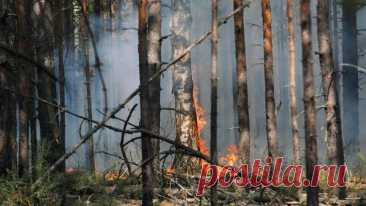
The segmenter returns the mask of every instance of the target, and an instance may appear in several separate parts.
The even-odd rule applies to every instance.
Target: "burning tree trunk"
[[[238,88],[237,97],[238,95],[237,102],[239,119],[239,132],[240,136],[239,145],[242,161],[245,164],[249,164],[250,160],[250,133],[249,110],[248,88],[247,77],[246,56],[245,45],[244,11],[240,10],[234,17],[235,31],[236,60],[237,74],[237,84]],[[243,0],[234,0],[234,10],[243,6]]]
[[[326,134],[327,146],[327,152],[329,164],[334,165],[343,165],[344,163],[343,145],[342,134],[341,121],[338,98],[338,93],[336,85],[337,79],[333,78],[339,76],[334,73],[334,65],[332,53],[330,30],[329,26],[330,12],[330,0],[322,0],[318,2],[318,27],[319,51],[319,56],[322,76],[322,80],[323,90],[325,98],[326,104],[326,122],[327,130]],[[339,188],[339,194],[340,198],[345,198],[345,188]]]
[[[161,16],[160,12],[161,8],[161,4],[160,1],[153,0],[149,0],[148,19],[148,68],[148,72],[149,76],[151,76],[160,70],[161,60],[161,45],[160,41],[161,37]],[[160,134],[160,77],[155,79],[150,85],[149,98],[151,102],[154,102],[150,105],[151,109],[151,123],[150,127],[152,132],[155,134]],[[153,139],[152,142],[153,143],[154,155],[158,155],[160,151],[160,141],[156,139]],[[160,163],[157,157],[154,166],[158,168]]]
[[[218,160],[217,147],[217,119],[218,107],[217,103],[218,93],[218,43],[219,39],[218,24],[218,9],[217,0],[212,0],[211,3],[212,8],[211,25],[212,36],[211,41],[211,116],[210,120],[211,125],[210,130],[211,134],[210,145],[210,156],[213,163],[217,164]],[[217,187],[216,185],[211,188],[211,205],[217,205]]]
[[[289,68],[289,91],[290,111],[291,125],[293,145],[293,157],[294,163],[300,163],[300,137],[297,119],[297,108],[296,85],[296,49],[295,42],[294,17],[294,0],[287,0],[287,5],[288,27],[288,35]]]
[[[301,35],[302,47],[303,69],[304,110],[305,126],[305,150],[306,172],[306,177],[309,181],[312,176],[314,167],[317,163],[318,159],[317,154],[317,145],[316,122],[316,116],[314,82],[314,77],[312,52],[311,27],[310,0],[301,0]],[[307,205],[318,205],[318,187],[307,187]]]
[[[193,83],[191,65],[191,57],[189,52],[188,54],[173,66],[173,87],[175,99],[176,140],[184,145],[192,148],[196,148],[197,144],[194,140],[196,127],[194,99],[193,90]],[[172,0],[172,15],[170,27],[172,35],[172,59],[176,58],[190,45],[191,39],[191,27],[192,23],[191,10],[191,0]],[[175,161],[175,168],[190,169],[192,163],[188,157],[183,159],[179,154]],[[187,168],[187,161],[190,161]]]
[[[149,73],[148,54],[148,43],[147,39],[148,35],[148,9],[148,0],[138,0],[138,41],[139,63],[140,85],[144,85],[148,82],[150,71]],[[143,191],[142,204],[148,206],[152,206],[153,204],[154,172],[153,161],[149,161],[142,166],[142,173]],[[142,128],[149,130],[153,124],[152,121],[153,120],[152,115],[151,105],[156,103],[150,101],[150,96],[153,95],[150,86],[145,86],[141,89],[140,96],[141,124]],[[142,149],[141,147],[142,155],[142,163],[153,158],[154,150],[153,145],[151,139],[147,135],[143,133],[142,136]],[[160,92],[154,95],[160,96]]]
[[[268,147],[268,155],[274,157],[278,156],[277,124],[276,115],[276,111],[274,95],[273,65],[273,56],[272,33],[272,13],[270,7],[270,0],[262,0],[262,10],[263,26],[264,48],[264,63],[265,85],[265,91],[266,113],[266,124]]]
[[[89,48],[88,44],[89,44],[88,32],[87,27],[88,27],[87,22],[84,16],[88,14],[88,1],[86,0],[82,0],[82,7],[83,13],[81,23],[81,34],[82,38],[81,42],[82,51],[82,55],[85,61],[83,66],[84,68],[85,81],[86,97],[86,112],[88,119],[93,120],[92,109],[91,85],[91,71],[89,63]],[[87,164],[86,166],[88,170],[92,173],[96,172],[95,171],[94,148],[94,144],[93,137],[89,138],[88,143],[86,149],[86,160]],[[92,121],[88,121],[88,126],[87,128],[89,132],[92,128]]]
[[[19,68],[19,75],[18,90],[19,94],[18,99],[19,121],[19,172],[18,170],[20,176],[27,175],[29,171],[29,149],[28,140],[29,118],[29,101],[25,98],[28,97],[30,93],[30,79],[29,81],[30,74],[29,69],[25,69]],[[26,2],[19,0],[17,0],[15,4],[16,5],[17,25],[17,49],[21,51],[28,51],[26,55],[32,56],[30,51],[32,51],[31,39],[27,38],[32,35],[31,34],[32,31],[30,23],[31,19],[30,17],[31,5],[31,1]],[[19,67],[25,66],[20,64]]]
[[[352,67],[347,66],[343,66],[342,74],[343,92],[342,90],[343,110],[343,119],[346,121],[343,121],[343,132],[345,137],[345,148],[347,156],[351,157],[350,159],[350,163],[355,160],[356,154],[360,151],[359,144],[359,127],[358,108],[359,94],[358,71]],[[343,63],[353,65],[357,65],[358,61],[357,44],[357,5],[355,0],[348,0],[343,2],[343,35],[342,39],[343,57]]]

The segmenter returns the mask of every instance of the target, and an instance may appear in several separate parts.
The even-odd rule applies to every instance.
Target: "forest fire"
[[[196,127],[195,134],[195,138],[197,145],[197,149],[201,152],[206,155],[209,155],[209,150],[206,145],[206,141],[201,137],[201,133],[207,122],[204,117],[205,110],[199,101],[198,94],[198,89],[195,87],[194,86],[193,93],[193,100],[195,108],[196,114],[196,123],[195,121]],[[200,159],[200,164],[204,163],[201,160]]]
[[[225,149],[227,150],[227,154],[219,158],[219,159],[223,165],[232,166],[234,166],[237,162],[239,159],[239,151],[237,146],[233,144],[231,144]]]

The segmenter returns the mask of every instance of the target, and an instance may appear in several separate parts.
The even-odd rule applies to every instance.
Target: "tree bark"
[[[299,165],[300,161],[300,137],[297,118],[297,111],[296,78],[296,53],[295,36],[294,23],[295,25],[294,18],[294,0],[287,0],[287,5],[288,27],[288,41],[289,63],[289,86],[290,116],[293,146],[293,162]]]
[[[348,164],[351,165],[356,159],[356,154],[360,152],[359,141],[359,114],[358,110],[359,100],[359,90],[358,71],[351,67],[343,66],[342,71],[343,89],[342,93],[343,107],[342,105],[343,113],[343,130],[345,138],[345,144],[346,156],[350,157]],[[343,57],[343,63],[349,64],[356,65],[358,64],[357,27],[357,5],[355,0],[348,0],[343,2],[343,30],[342,45],[343,51],[342,50]]]
[[[334,70],[334,66],[330,30],[329,26],[330,18],[330,0],[318,0],[318,25],[319,53],[319,57],[322,76],[322,83],[325,101],[326,101],[326,126],[327,130],[326,132],[327,152],[329,164],[334,165],[343,165],[344,163],[343,144],[341,122],[340,109],[339,111],[338,93],[336,85],[338,81],[337,75]],[[338,189],[340,199],[345,199],[345,188],[343,187]]]
[[[316,118],[315,97],[314,79],[313,62],[312,42],[311,37],[311,23],[310,4],[310,0],[301,0],[301,31],[303,71],[303,76],[304,106],[304,110],[305,138],[305,150],[306,172],[306,177],[309,181],[312,177],[314,166],[318,163],[317,150]],[[319,187],[307,187],[307,204],[315,206],[319,204],[318,199],[318,195]]]
[[[148,82],[149,78],[148,50],[148,43],[147,39],[148,35],[148,0],[138,0],[138,41],[139,63],[140,85],[144,85]],[[154,181],[154,168],[151,160],[148,164],[143,164],[142,169],[143,194],[142,201],[143,206],[152,206],[154,194],[153,195]],[[153,103],[149,100],[151,89],[150,91],[150,87],[144,87],[141,89],[140,96],[141,124],[142,128],[150,129],[152,117],[151,116],[151,106]],[[154,150],[151,139],[147,135],[143,133],[142,136],[142,149],[141,147],[142,155],[142,162],[144,162],[152,158],[153,158]]]
[[[154,0],[149,0],[148,3],[148,40],[148,69],[149,77],[160,70],[161,60],[161,45],[160,41],[161,37],[161,2]],[[160,134],[160,76],[151,83],[150,87],[149,98],[151,102],[151,123],[150,127],[152,132],[156,134]],[[160,152],[160,141],[155,139],[152,142],[154,151],[154,155],[158,155]],[[160,165],[160,160],[159,156],[155,156],[158,157],[155,159],[154,166],[158,169]]]
[[[25,99],[24,96],[29,96],[30,92],[30,74],[29,70],[25,69],[19,68],[18,90],[21,96],[18,96],[19,123],[19,172],[19,176],[24,176],[28,175],[29,169],[29,149],[28,151],[29,145],[28,144],[29,114],[30,102]],[[27,51],[27,55],[32,56],[32,50],[33,50],[31,42],[32,42],[30,38],[32,30],[31,25],[30,11],[31,7],[31,1],[24,2],[20,0],[17,0],[16,3],[17,27],[17,50],[23,51]],[[19,64],[19,67],[23,67],[24,65]]]
[[[91,71],[89,63],[89,37],[87,28],[88,24],[87,20],[85,18],[84,14],[87,15],[88,13],[88,0],[82,0],[82,5],[83,13],[81,22],[82,44],[82,54],[84,58],[84,66],[83,64],[85,79],[86,102],[85,109],[88,119],[92,119],[93,116],[92,111],[92,105],[91,82]],[[94,146],[94,144],[93,137],[90,137],[86,148],[86,160],[87,164],[86,167],[92,175],[95,171]],[[87,123],[87,128],[89,132],[92,128],[92,123],[93,122],[89,121]]]
[[[239,142],[239,148],[241,155],[241,159],[243,164],[250,164],[250,131],[249,108],[248,89],[246,60],[245,39],[244,16],[244,11],[240,10],[234,17],[235,33],[236,60],[237,80],[238,91],[237,92],[237,100],[239,127],[239,133],[240,137]],[[243,0],[234,0],[234,10],[243,6]]]
[[[278,147],[277,126],[276,111],[274,95],[273,62],[273,54],[272,31],[272,14],[270,6],[270,0],[261,0],[262,8],[263,28],[263,32],[264,44],[263,42],[264,50],[264,64],[265,86],[265,92],[266,114],[266,126],[268,146],[268,155],[272,157],[278,157]]]
[[[8,94],[4,91],[0,91],[0,99],[4,101],[0,104],[0,176],[5,175],[7,174],[7,170],[11,169],[11,164],[9,152],[9,141],[10,137],[9,135],[9,131],[7,131],[7,117],[11,111],[8,110],[8,105],[12,103],[13,102],[9,102],[9,98],[6,96],[10,94]],[[0,87],[8,87],[7,75],[6,74],[4,66],[0,65]]]
[[[219,39],[218,22],[218,4],[217,0],[211,0],[211,7],[212,11],[211,16],[211,29],[212,33],[211,44],[211,105],[210,130],[211,134],[210,145],[210,155],[212,162],[216,164],[218,163],[217,138],[217,125],[218,127],[217,121],[218,107],[217,103],[218,95],[218,43]],[[211,205],[217,205],[218,198],[217,195],[217,185],[214,185],[211,189]]]
[[[176,63],[173,67],[173,87],[175,99],[175,111],[180,111],[175,113],[176,133],[176,141],[192,148],[197,148],[196,142],[194,141],[196,125],[194,101],[193,100],[193,82],[191,66],[191,53],[189,52],[186,56]],[[170,25],[170,29],[172,34],[171,45],[172,43],[172,59],[174,59],[180,55],[181,55],[185,48],[189,46],[191,42],[191,28],[192,24],[191,7],[191,0],[172,0],[172,17]],[[192,169],[192,162],[190,157],[183,157],[177,154],[175,162],[175,168],[179,168],[183,170],[188,170]]]

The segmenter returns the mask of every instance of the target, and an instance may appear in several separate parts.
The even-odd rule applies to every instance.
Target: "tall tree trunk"
[[[343,106],[343,132],[345,137],[345,144],[346,156],[351,158],[350,159],[349,165],[355,160],[356,154],[360,151],[359,142],[359,117],[358,113],[359,97],[359,90],[358,71],[352,67],[347,66],[343,66],[342,69],[343,89],[342,94]],[[342,55],[343,53],[343,63],[355,65],[358,65],[357,40],[357,5],[355,0],[348,0],[343,2],[343,35],[342,40],[343,44],[342,49],[343,47]]]
[[[214,164],[218,164],[217,137],[217,130],[218,122],[217,124],[218,104],[218,47],[219,36],[218,25],[218,4],[217,0],[212,0],[211,3],[212,14],[211,15],[211,29],[212,33],[211,44],[211,113],[210,122],[211,126],[210,130],[211,134],[210,145],[210,153],[211,159]],[[217,205],[217,185],[214,185],[211,190],[211,205]]]
[[[277,157],[278,155],[277,123],[275,102],[274,95],[274,88],[273,65],[273,54],[272,31],[272,14],[270,6],[270,0],[262,0],[262,15],[263,21],[264,53],[264,63],[265,85],[265,91],[266,113],[266,126],[268,146],[268,155],[272,157]]]
[[[57,14],[55,17],[55,25],[56,43],[58,59],[59,87],[59,96],[60,106],[64,108],[65,106],[65,75],[64,54],[64,35],[72,35],[73,33],[66,34],[64,31],[64,12],[60,9],[65,7],[64,1],[57,1],[55,11]],[[61,157],[65,152],[65,112],[59,109],[60,119],[60,143],[58,141],[57,158]],[[66,168],[64,163],[60,168],[62,171]]]
[[[148,51],[148,43],[147,39],[148,35],[148,0],[138,0],[138,41],[139,63],[140,85],[146,85],[149,78]],[[142,149],[141,147],[142,155],[142,162],[148,162],[142,166],[142,176],[143,190],[142,205],[147,206],[153,206],[153,200],[154,176],[153,161],[151,161],[147,161],[153,157],[154,150],[151,139],[147,135],[143,133],[142,136]],[[155,103],[150,101],[149,97],[151,93],[150,87],[146,86],[143,86],[140,93],[141,127],[147,129],[151,129],[152,119],[151,105]]]
[[[25,69],[19,68],[18,72],[19,72],[18,90],[20,95],[18,97],[19,121],[19,176],[28,175],[29,169],[29,149],[28,140],[29,118],[29,102],[26,98],[30,93],[30,76],[29,69]],[[17,50],[22,51],[27,51],[27,55],[32,56],[31,52],[33,49],[31,43],[32,42],[30,38],[32,30],[30,22],[31,20],[30,16],[31,4],[33,2],[29,1],[25,2],[20,0],[18,0],[14,3],[16,4],[17,26]],[[18,65],[22,67],[26,65]]]
[[[300,161],[300,137],[297,119],[297,107],[296,84],[296,52],[295,37],[295,33],[294,24],[295,26],[294,17],[294,4],[295,4],[294,0],[287,0],[287,5],[288,27],[288,36],[289,68],[289,86],[290,116],[293,146],[293,162],[299,165]]]
[[[326,104],[326,122],[327,134],[326,138],[327,142],[327,152],[329,164],[334,165],[343,165],[344,163],[343,145],[342,134],[340,110],[339,106],[338,97],[338,93],[336,83],[339,80],[334,77],[338,77],[334,70],[334,66],[330,30],[329,26],[330,20],[330,0],[318,0],[318,25],[319,53],[319,57],[322,76],[322,83]],[[343,187],[338,189],[340,199],[345,199],[345,188]]]
[[[289,95],[290,113],[290,117],[292,137],[293,161],[294,164],[300,164],[300,149],[301,151],[300,144],[301,146],[300,139],[300,135],[298,126],[297,115],[297,99],[296,90],[297,92],[296,83],[296,48],[295,41],[296,43],[294,24],[295,26],[294,17],[294,10],[295,4],[294,0],[287,0],[287,6],[288,28],[288,50],[289,58],[288,56],[289,66]],[[298,194],[299,199],[302,192],[302,188],[298,188]]]
[[[9,133],[7,130],[7,117],[11,111],[8,111],[8,105],[12,103],[8,101],[10,99],[6,96],[10,94],[4,90],[0,90],[0,100],[1,98],[2,102],[0,105],[0,176],[5,175],[6,175],[8,169],[11,169],[11,164],[9,152],[9,137],[10,139]],[[0,64],[0,88],[7,88],[8,86],[6,71],[6,68]]]
[[[196,148],[196,142],[194,141],[195,133],[195,109],[193,99],[193,83],[191,65],[191,56],[190,53],[173,66],[173,87],[175,99],[175,109],[176,137],[176,141],[192,148]],[[170,27],[172,35],[172,59],[176,58],[191,44],[191,28],[192,24],[191,7],[191,0],[172,0],[172,15]],[[191,158],[188,157],[182,158],[181,155],[176,155],[175,166],[177,168],[188,170],[192,168],[192,163]]]
[[[314,82],[313,59],[312,45],[311,34],[311,23],[310,4],[310,0],[301,0],[301,32],[303,68],[303,77],[304,103],[305,143],[305,150],[306,172],[306,177],[309,181],[312,176],[314,167],[317,163],[318,159],[317,154],[317,145],[316,122],[315,93]],[[318,187],[307,187],[307,204],[312,206],[316,206],[319,204],[318,199]]]
[[[88,119],[92,120],[93,119],[92,110],[92,105],[91,82],[91,71],[89,63],[89,38],[88,31],[87,26],[88,28],[87,22],[83,15],[82,16],[81,26],[82,40],[82,54],[84,58],[84,66],[83,64],[85,79],[86,101],[86,112]],[[89,173],[94,173],[95,171],[94,148],[94,144],[93,137],[89,138],[88,143],[86,149],[86,161],[87,163],[86,168],[91,172]],[[86,16],[88,13],[88,0],[82,0],[82,7],[83,11],[82,11]],[[89,132],[93,127],[92,124],[92,121],[88,121],[88,125],[87,128]]]
[[[161,45],[160,41],[161,37],[161,2],[154,0],[149,0],[148,15],[148,69],[149,77],[160,70],[161,60]],[[150,125],[152,132],[156,134],[160,134],[160,78],[156,78],[150,85],[150,89],[149,96],[151,103],[151,121],[152,125]],[[160,141],[155,138],[152,142],[154,151],[154,155],[158,155],[160,151]],[[160,160],[159,156],[157,156],[154,167],[159,168]]]
[[[250,131],[249,108],[248,89],[246,60],[245,39],[244,16],[244,12],[245,11],[241,10],[234,16],[235,32],[236,61],[237,78],[237,82],[238,90],[236,95],[238,96],[237,101],[239,119],[239,132],[240,136],[239,145],[242,161],[243,164],[250,164]],[[243,6],[243,0],[234,0],[234,10]]]
[[[34,32],[38,32],[36,36],[38,41],[43,43],[36,48],[37,59],[49,68],[53,69],[48,72],[55,73],[54,52],[55,45],[54,32],[54,25],[51,23],[55,20],[52,16],[53,9],[50,2],[36,1],[34,5],[38,7],[38,11],[34,12],[35,26],[37,26]],[[42,147],[45,154],[45,159],[48,165],[52,165],[63,153],[63,145],[60,134],[58,114],[58,109],[50,105],[43,104],[39,104],[38,109],[38,115],[40,127],[40,134],[42,142]],[[55,104],[58,104],[56,83],[44,72],[38,72],[39,81],[37,85],[39,97]],[[60,172],[63,167],[62,165],[57,168]]]

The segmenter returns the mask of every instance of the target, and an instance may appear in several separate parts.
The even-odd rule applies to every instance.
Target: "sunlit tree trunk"
[[[343,86],[342,97],[343,103],[342,107],[343,111],[343,129],[345,145],[346,156],[349,157],[350,162],[348,163],[351,164],[356,158],[356,154],[360,151],[359,142],[359,114],[358,110],[359,102],[359,90],[358,71],[354,67],[346,66],[342,66],[342,80]],[[358,59],[357,32],[357,9],[356,0],[342,0],[343,10],[343,28],[342,47],[343,63],[350,64],[356,66],[358,63]]]
[[[239,127],[239,132],[240,136],[239,145],[242,161],[245,165],[250,163],[250,134],[249,105],[248,92],[247,71],[246,60],[245,39],[244,16],[244,11],[242,10],[234,16],[235,32],[236,61],[237,79],[237,83],[238,89],[237,94],[237,100]],[[234,0],[234,10],[243,6],[243,0]]]
[[[138,0],[138,43],[139,63],[140,85],[146,85],[149,78],[148,51],[148,43],[147,39],[148,35],[148,0]],[[153,200],[154,176],[153,161],[150,161],[142,165],[142,185],[143,189],[142,193],[142,205],[151,206],[153,205]],[[149,86],[143,86],[140,93],[141,126],[145,129],[151,129],[152,119],[151,105],[155,103],[150,101],[149,97],[151,91]],[[142,143],[141,147],[142,155],[142,162],[146,161],[153,158],[154,150],[153,145],[151,139],[147,135],[143,133],[142,136]]]
[[[264,54],[264,63],[265,85],[265,91],[266,113],[266,126],[268,146],[268,155],[274,157],[278,156],[278,145],[277,128],[276,111],[274,95],[273,62],[273,54],[272,31],[272,14],[270,6],[270,0],[262,0],[262,14],[263,22]]]
[[[313,172],[314,166],[318,163],[317,150],[316,118],[315,97],[313,58],[311,34],[311,23],[310,4],[310,0],[301,0],[301,38],[302,44],[303,78],[304,104],[305,144],[306,177],[309,181],[311,179]],[[318,187],[307,187],[307,205],[317,206],[319,204],[318,199]]]
[[[148,67],[149,77],[160,70],[161,62],[161,45],[160,41],[161,37],[161,5],[160,1],[153,0],[149,0],[148,15]],[[155,134],[160,134],[160,78],[157,78],[149,85],[150,89],[149,96],[151,103],[151,131]],[[160,151],[160,141],[156,139],[153,139],[152,142],[153,143],[154,155],[158,155]],[[159,156],[157,156],[154,166],[158,168],[160,163]]]
[[[287,5],[288,27],[288,36],[289,68],[289,93],[290,109],[291,127],[293,144],[293,157],[294,163],[300,163],[300,137],[297,119],[297,106],[296,83],[296,52],[295,39],[295,35],[294,24],[295,26],[294,17],[294,0],[287,0]]]
[[[327,130],[326,134],[327,148],[327,152],[329,164],[334,165],[344,165],[343,143],[340,111],[338,99],[338,94],[337,87],[336,83],[338,82],[337,74],[335,74],[332,50],[331,38],[329,25],[330,19],[330,0],[318,0],[318,25],[319,53],[319,57],[321,69],[322,77],[322,83],[324,95],[326,103],[326,126]],[[341,199],[345,198],[345,187],[339,189],[339,196]]]
[[[218,4],[217,0],[211,0],[211,6],[212,11],[211,16],[211,29],[212,33],[211,44],[211,106],[210,127],[211,125],[210,131],[211,135],[210,144],[210,156],[213,163],[216,164],[218,163],[217,138],[217,130],[218,122],[217,124],[218,104],[218,46],[219,37],[218,24]],[[216,185],[211,188],[211,205],[217,205],[217,187]]]

